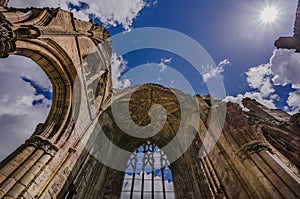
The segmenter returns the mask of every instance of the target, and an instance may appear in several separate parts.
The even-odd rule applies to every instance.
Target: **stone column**
[[[35,136],[26,141],[21,152],[15,151],[16,155],[6,163],[4,167],[1,168],[0,173],[1,177],[0,190],[0,198],[15,198],[26,196],[25,198],[33,198],[34,196],[28,194],[36,192],[33,190],[26,193],[27,190],[35,184],[39,184],[42,182],[36,182],[37,177],[43,170],[49,161],[57,153],[58,149],[51,141],[44,138],[40,136]]]
[[[242,146],[236,153],[245,166],[248,168],[245,172],[251,172],[251,174],[255,176],[256,182],[250,185],[260,194],[264,197],[281,198],[299,198],[300,194],[298,190],[300,190],[299,178],[298,178],[291,173],[287,167],[285,168],[284,164],[275,156],[273,152],[268,143],[263,141],[259,141],[255,140]],[[258,181],[262,185],[258,186]]]

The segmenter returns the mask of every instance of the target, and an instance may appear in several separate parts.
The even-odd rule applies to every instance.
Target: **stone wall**
[[[95,156],[101,150],[106,150],[106,159],[115,160],[125,170],[128,156],[118,157],[111,146],[115,145],[131,152],[148,140],[162,148],[172,140],[180,146],[191,139],[190,135],[196,135],[187,149],[175,147],[165,152],[168,158],[173,159],[178,154],[183,154],[171,163],[176,198],[300,198],[299,161],[299,115],[290,116],[279,110],[270,110],[253,100],[246,99],[242,102],[250,111],[245,113],[237,104],[220,102],[209,96],[190,96],[182,92],[168,89],[159,85],[149,84],[144,85],[131,96],[129,88],[118,92],[114,96],[112,90],[110,60],[112,48],[109,39],[109,33],[101,26],[74,19],[71,13],[58,9],[38,9],[34,8],[20,9],[8,8],[1,6],[1,14],[0,57],[4,58],[12,54],[29,57],[39,64],[52,82],[54,95],[50,113],[44,124],[39,124],[32,136],[0,164],[0,198],[81,198],[120,198],[124,172],[112,168],[98,160]],[[121,130],[113,117],[111,105],[121,99],[130,102],[129,110],[130,114],[129,126],[146,126],[153,120],[148,113],[152,104],[158,104],[164,107],[167,114],[166,123],[160,126],[161,130],[158,134],[149,138],[134,138]],[[106,145],[99,133],[103,131],[103,135],[113,144]],[[207,136],[215,146],[203,145]],[[183,127],[183,135],[176,137],[179,127]],[[200,113],[194,110],[193,105],[199,106]],[[218,131],[222,131],[220,137],[215,136]],[[189,110],[191,114],[187,114],[182,110]],[[199,123],[196,118],[200,118]]]

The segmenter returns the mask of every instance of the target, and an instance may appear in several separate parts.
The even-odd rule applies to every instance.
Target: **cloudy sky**
[[[209,1],[175,0],[171,1],[163,0],[90,0],[83,1],[71,0],[48,1],[32,0],[10,0],[9,7],[59,7],[73,12],[75,17],[84,20],[91,20],[105,26],[113,36],[124,31],[129,33],[137,28],[146,27],[156,27],[165,28],[177,31],[191,38],[201,45],[210,56],[215,64],[201,65],[202,75],[197,74],[192,65],[176,53],[158,49],[147,49],[132,51],[121,56],[114,54],[112,58],[113,76],[113,83],[115,88],[122,88],[145,82],[158,83],[183,90],[190,93],[197,93],[204,95],[208,93],[207,82],[217,75],[221,75],[224,83],[225,91],[224,99],[239,103],[243,97],[253,98],[270,108],[279,108],[292,114],[298,112],[300,107],[300,55],[288,50],[276,50],[273,43],[279,36],[292,36],[297,0],[284,1],[280,0],[254,0],[250,1],[238,0],[213,0]],[[52,92],[51,83],[36,64],[29,59],[11,56],[6,59],[0,60],[0,122],[1,128],[0,137],[0,160],[31,135],[37,124],[44,121],[50,109]],[[267,17],[262,17],[265,8],[274,8],[275,12],[267,13]]]
[[[0,141],[0,160],[13,151],[13,149],[22,144],[33,132],[37,124],[45,121],[51,106],[52,92],[51,84],[47,77],[41,69],[30,59],[18,56],[12,56],[0,61],[0,94],[0,124],[1,128],[0,133],[1,138]]]

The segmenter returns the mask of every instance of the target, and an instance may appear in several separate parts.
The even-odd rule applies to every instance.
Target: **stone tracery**
[[[101,26],[77,20],[68,12],[58,9],[6,9],[7,1],[0,1],[1,8],[0,37],[0,57],[4,58],[11,54],[17,54],[29,57],[38,63],[46,72],[53,84],[54,93],[53,106],[45,124],[41,124],[33,136],[10,156],[0,164],[0,198],[62,198],[67,196],[74,198],[120,198],[124,172],[114,170],[103,164],[90,154],[85,144],[95,142],[92,129],[99,120],[106,135],[117,144],[130,151],[146,141],[134,139],[125,135],[116,125],[111,115],[110,104],[119,96],[126,96],[128,90],[119,91],[118,96],[113,99],[111,84],[111,70],[109,62],[112,51],[108,32]],[[210,120],[219,118],[210,118],[211,109],[218,109],[218,106],[212,107],[210,103],[213,99],[209,96],[202,97],[197,95],[193,98],[201,108],[201,123],[198,129],[187,127],[187,130],[195,132],[196,138],[192,144],[177,161],[171,163],[173,175],[175,198],[276,198],[280,197],[299,198],[300,180],[270,152],[279,153],[289,159],[291,165],[299,166],[299,126],[295,115],[290,121],[283,113],[269,110],[250,99],[245,99],[243,103],[251,112],[245,113],[236,104],[227,103],[227,117],[223,132],[214,149],[204,158],[199,157],[199,151]],[[149,107],[152,102],[160,103],[166,106],[169,113],[168,123],[164,127],[158,138],[153,137],[151,141],[162,147],[175,136],[178,122],[181,118],[180,110],[167,88],[158,85],[148,84],[131,98],[132,119],[138,124],[142,125],[149,124],[148,109],[142,109],[139,105],[149,101]],[[86,57],[97,56],[97,64],[101,63],[101,70],[97,71]],[[85,85],[80,85],[80,89],[71,92],[78,75]],[[276,138],[285,141],[290,140],[295,144],[288,148],[280,143],[276,143]],[[89,80],[97,80],[94,86],[90,86]],[[98,76],[94,77],[88,74],[94,70]],[[71,106],[75,98],[75,112]],[[83,110],[77,116],[76,109]],[[184,98],[185,94],[179,91],[179,95]],[[145,98],[150,94],[155,94],[150,98]],[[217,102],[220,107],[224,102]],[[275,117],[282,114],[282,119]],[[78,102],[77,98],[84,99]],[[88,94],[91,89],[93,94]],[[277,134],[272,133],[275,129]]]

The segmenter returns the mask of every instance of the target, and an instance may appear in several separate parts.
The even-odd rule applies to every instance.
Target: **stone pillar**
[[[227,109],[227,116],[223,132],[218,141],[214,149],[210,152],[209,157],[218,177],[227,197],[232,198],[299,198],[299,192],[295,191],[300,189],[299,177],[295,176],[276,156],[274,149],[266,140],[260,131],[251,126],[246,116],[237,105],[231,104],[229,102]]]
[[[241,149],[237,151],[237,155],[246,167],[248,172],[255,176],[256,182],[249,185],[256,189],[258,193],[263,194],[262,197],[283,198],[299,198],[300,196],[299,191],[300,187],[299,180],[288,168],[284,166],[282,162],[275,156],[270,148],[267,143],[260,141],[253,141],[242,146]],[[261,185],[257,186],[259,182]]]
[[[55,155],[58,149],[51,141],[43,138],[39,136],[34,136],[27,141],[20,153],[16,150],[17,155],[7,162],[4,167],[1,168],[0,173],[2,177],[3,175],[0,185],[0,198],[13,198],[22,197],[25,192],[34,184],[40,184],[43,182],[35,182],[36,178],[43,170],[47,164],[50,159]],[[35,197],[27,194],[26,198],[30,198]],[[30,192],[34,194],[34,191]]]

